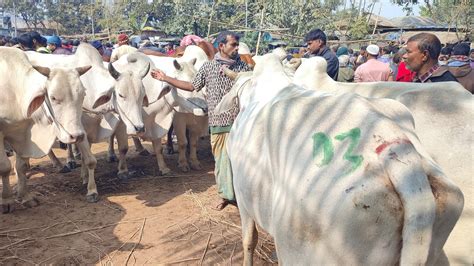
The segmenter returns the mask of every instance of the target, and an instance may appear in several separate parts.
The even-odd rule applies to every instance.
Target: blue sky
[[[382,17],[391,18],[405,16],[405,14],[402,9],[402,7],[391,3],[390,0],[380,0],[379,2],[375,4],[374,10],[374,14],[378,14],[381,4],[382,8],[380,14]],[[413,7],[414,15],[419,15],[419,6],[417,5]]]

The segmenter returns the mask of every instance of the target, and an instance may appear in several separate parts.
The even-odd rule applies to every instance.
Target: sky
[[[403,11],[401,6],[396,5],[390,2],[390,0],[380,0],[377,4],[376,2],[373,13],[377,15],[381,6],[380,16],[388,18],[392,18],[405,16],[405,12]],[[419,16],[419,12],[420,10],[418,5],[417,5],[413,7],[414,14],[415,16]]]

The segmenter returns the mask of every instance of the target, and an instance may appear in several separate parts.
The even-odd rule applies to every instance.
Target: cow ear
[[[91,69],[92,66],[91,65],[87,65],[89,66],[77,67],[76,70],[79,74],[79,76],[83,75],[84,74]]]
[[[149,103],[148,97],[145,95],[143,99],[143,105],[144,107],[148,107]]]
[[[50,68],[46,67],[38,66],[33,66],[33,68],[39,72],[41,74],[48,78],[49,78],[50,72]]]
[[[159,99],[163,97],[168,93],[171,91],[171,87],[169,86],[165,86],[161,91],[157,99]]]
[[[182,67],[176,59],[174,61],[173,59],[173,64],[176,70],[180,70],[178,71],[182,70]]]
[[[43,93],[42,95],[36,96],[30,103],[27,110],[27,117],[29,118],[43,103],[45,99],[45,95]]]
[[[111,97],[112,91],[111,89],[107,94],[101,95],[94,103],[92,107],[94,109],[110,101]]]
[[[112,77],[116,80],[118,80],[120,76],[120,73],[114,68],[113,63],[109,63],[108,68],[108,70]]]

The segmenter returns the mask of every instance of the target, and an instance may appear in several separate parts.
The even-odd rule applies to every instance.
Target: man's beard
[[[236,60],[239,56],[239,54],[237,53],[233,54],[232,53],[229,57],[231,58],[229,59]]]

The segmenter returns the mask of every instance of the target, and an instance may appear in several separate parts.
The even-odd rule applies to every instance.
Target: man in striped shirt
[[[215,174],[218,191],[220,199],[216,204],[215,209],[220,210],[224,209],[228,204],[235,204],[235,197],[232,180],[232,174],[230,162],[226,150],[226,142],[233,123],[239,111],[237,104],[230,110],[218,115],[214,113],[214,109],[221,100],[223,96],[229,92],[235,82],[223,73],[223,68],[226,67],[236,72],[247,71],[251,70],[247,64],[241,61],[238,54],[239,42],[239,36],[232,32],[226,31],[220,33],[216,40],[219,52],[215,55],[214,59],[204,64],[198,71],[196,76],[191,82],[181,81],[165,75],[161,70],[154,70],[151,75],[156,79],[164,81],[177,88],[189,91],[197,90],[198,91],[205,87],[207,92],[206,99],[208,105],[212,152],[215,160]]]

